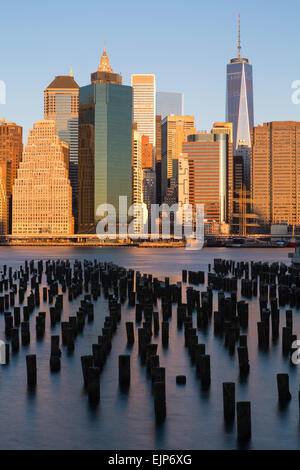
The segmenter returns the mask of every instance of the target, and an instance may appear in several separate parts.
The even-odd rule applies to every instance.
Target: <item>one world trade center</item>
[[[253,87],[252,66],[247,59],[241,57],[240,28],[240,18],[239,21],[238,54],[238,58],[233,58],[227,66],[227,83],[226,106],[226,121],[233,123],[233,139],[234,151],[238,148],[240,142],[242,142],[250,147],[251,146],[250,131],[254,124],[253,97]]]

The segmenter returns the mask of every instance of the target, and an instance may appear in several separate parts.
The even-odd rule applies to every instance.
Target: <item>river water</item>
[[[51,329],[47,306],[41,302],[40,311],[47,311],[46,334],[42,341],[35,341],[35,311],[32,315],[30,347],[20,347],[20,352],[12,355],[9,366],[0,366],[0,449],[212,449],[239,449],[236,434],[236,423],[229,427],[224,425],[223,414],[222,383],[226,381],[236,382],[236,401],[250,400],[252,411],[252,438],[246,447],[250,449],[296,449],[300,447],[300,435],[298,398],[299,384],[299,366],[291,366],[288,359],[282,357],[281,341],[275,344],[271,341],[268,353],[258,350],[256,324],[259,319],[259,309],[256,299],[250,303],[248,337],[249,360],[251,369],[247,379],[240,380],[237,355],[231,357],[224,347],[223,340],[214,336],[213,327],[204,332],[199,331],[199,342],[206,344],[207,354],[211,354],[211,388],[207,391],[202,391],[184,344],[183,332],[177,330],[175,310],[170,325],[170,344],[168,349],[162,349],[158,338],[158,350],[161,366],[166,367],[167,417],[163,425],[157,425],[154,418],[151,384],[137,356],[137,341],[129,351],[126,345],[125,322],[135,319],[135,309],[130,309],[125,305],[122,309],[122,321],[113,340],[113,346],[101,377],[101,401],[97,408],[90,407],[83,387],[80,356],[91,353],[92,344],[97,342],[107,311],[107,302],[101,296],[95,304],[95,321],[91,324],[87,324],[82,335],[77,336],[74,353],[70,356],[63,348],[61,372],[50,374],[49,365],[51,334],[60,334],[60,324]],[[181,269],[207,270],[208,263],[213,263],[213,258],[222,258],[249,261],[288,262],[288,249],[242,249],[206,248],[201,251],[189,251],[182,249],[144,248],[76,248],[72,247],[50,248],[0,247],[0,265],[6,264],[18,268],[27,259],[85,259],[114,262],[119,265],[163,278],[169,275],[171,282],[181,281]],[[120,393],[118,382],[118,354],[131,353],[131,385],[128,394]],[[289,373],[292,401],[283,409],[278,405],[276,375],[280,372]],[[27,390],[25,356],[30,353],[37,354],[38,384],[34,393]],[[68,316],[76,313],[78,302],[69,303],[65,298],[62,321],[68,320]],[[300,337],[300,312],[294,311],[294,333]],[[176,385],[175,376],[185,374],[188,382],[185,387]],[[4,338],[4,320],[1,314],[0,323],[0,338]],[[280,330],[285,324],[285,309],[281,309]],[[214,297],[215,304],[218,297],[216,291]]]

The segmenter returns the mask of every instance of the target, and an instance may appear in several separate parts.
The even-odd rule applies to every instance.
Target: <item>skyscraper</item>
[[[96,213],[100,204],[112,204],[118,213],[119,201],[119,196],[127,196],[129,205],[131,205],[132,189],[132,87],[122,85],[122,77],[112,71],[105,48],[97,71],[91,75],[91,84],[80,88],[79,93],[79,233],[94,233],[96,224],[99,218]]]
[[[12,218],[12,234],[17,235],[32,235],[37,234],[68,235],[74,233],[74,220],[72,214],[72,191],[65,159],[65,153],[67,144],[62,142],[56,133],[56,126],[54,121],[49,120],[37,121],[29,132],[28,139],[12,190],[13,201]]]
[[[300,224],[300,122],[287,121],[279,122],[269,122],[262,125],[255,126],[252,130],[251,137],[252,151],[251,158],[251,184],[252,192],[253,210],[258,216],[262,224],[266,224],[286,222],[289,224]]]
[[[73,213],[77,227],[78,211],[78,116],[79,94],[79,87],[74,78],[71,71],[69,76],[56,76],[55,78],[44,91],[44,118],[54,120],[56,124],[56,131],[61,140],[69,144],[69,176],[72,187],[72,199]]]
[[[223,127],[219,124],[214,126],[211,133],[199,133],[187,136],[187,142],[183,142],[183,153],[187,155],[189,166],[189,200],[190,204],[204,204],[204,209],[205,217],[218,223],[229,223],[232,215],[233,183],[233,150],[228,131],[227,123],[223,123]]]
[[[184,114],[184,97],[183,93],[167,92],[157,92],[156,97],[156,111],[157,115],[161,115],[162,119],[169,115],[173,114],[179,116]]]
[[[132,169],[133,173],[132,180],[132,202],[133,204],[137,203],[140,204],[143,202],[142,185],[142,177],[143,179],[142,170],[142,137],[137,130],[136,122],[134,123],[132,133]]]
[[[8,234],[11,230],[11,204],[12,186],[17,175],[17,171],[22,157],[23,146],[22,139],[22,127],[14,123],[6,122],[4,118],[0,121],[0,164],[2,168],[2,177],[1,184],[5,189],[6,195],[5,202],[2,203],[3,207],[7,204],[7,207],[4,212],[7,210],[9,215],[8,221],[1,225]]]
[[[161,116],[157,114],[156,119],[156,136],[155,157],[155,162],[156,184],[156,202],[157,204],[161,204],[161,180],[162,182],[161,175]]]
[[[149,142],[153,145],[153,149],[155,149],[155,140],[156,136],[155,132],[156,116],[156,92],[155,75],[151,74],[134,74],[131,78],[131,82],[133,90],[133,119],[137,124],[137,129],[141,134],[149,137]]]
[[[194,125],[194,116],[178,116],[172,115],[166,117],[162,122],[162,162],[161,177],[162,181],[161,185],[162,189],[162,193],[161,197],[163,201],[168,189],[168,183],[172,175],[172,171],[173,165],[172,160],[179,157],[182,152],[182,143],[187,140],[188,135],[196,132]]]
[[[251,140],[250,135],[250,131],[254,124],[253,95],[253,86],[252,67],[249,63],[248,58],[241,58],[240,25],[240,17],[239,20],[238,53],[238,58],[233,58],[227,66],[227,84],[226,107],[226,122],[233,122],[233,140],[234,152],[239,145],[239,141],[244,141],[250,146]]]
[[[152,169],[153,167],[153,146],[150,142],[149,140],[149,136],[143,135],[141,136],[142,150],[142,168],[145,169]]]

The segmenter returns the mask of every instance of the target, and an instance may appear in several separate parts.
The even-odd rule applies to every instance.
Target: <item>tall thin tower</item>
[[[240,16],[239,14],[238,37],[238,57],[231,59],[230,63],[227,66],[227,82],[226,105],[226,121],[233,123],[233,137],[234,151],[238,148],[240,141],[244,141],[250,148],[251,144],[250,131],[254,124],[253,95],[253,84],[252,67],[247,58],[242,58],[241,53]]]

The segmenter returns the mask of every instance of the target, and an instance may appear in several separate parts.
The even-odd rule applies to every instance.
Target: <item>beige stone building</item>
[[[13,188],[12,195],[13,199],[12,208],[12,234],[17,235],[32,235],[37,234],[66,235],[74,233],[74,222],[72,214],[72,191],[66,163],[66,146],[57,135],[55,122],[51,120],[42,120],[35,123],[33,129],[29,131],[28,139]]]

